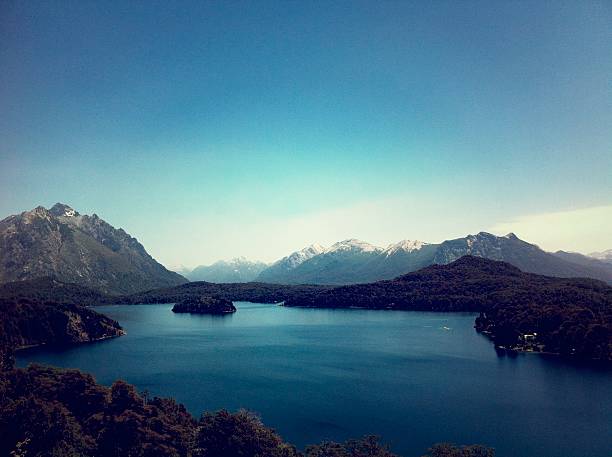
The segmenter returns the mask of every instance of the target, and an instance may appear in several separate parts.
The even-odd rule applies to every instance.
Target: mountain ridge
[[[612,263],[612,249],[608,249],[600,252],[593,252],[589,254],[588,253],[588,257],[594,258],[594,259],[609,263]]]
[[[254,280],[269,264],[259,261],[251,261],[243,257],[237,257],[229,260],[219,260],[210,265],[201,265],[186,273],[186,277],[191,281],[204,281],[218,283],[249,282]]]
[[[325,284],[336,285],[371,282],[392,278],[433,264],[448,264],[466,255],[471,255],[510,263],[527,272],[560,277],[588,277],[612,283],[612,265],[580,254],[570,256],[558,253],[549,253],[535,245],[522,240],[513,232],[500,237],[484,231],[473,235],[447,240],[437,244],[420,241],[404,240],[382,248],[354,239],[343,240],[317,254],[312,255],[296,265],[288,265],[281,271],[273,265],[265,270],[257,277],[255,281],[291,284]]]

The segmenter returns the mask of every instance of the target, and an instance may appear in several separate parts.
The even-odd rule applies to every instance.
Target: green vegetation
[[[273,430],[265,426],[255,414],[242,410],[232,414],[225,410],[205,414],[198,420],[192,417],[183,406],[170,399],[159,398],[137,393],[134,387],[122,381],[115,382],[110,388],[98,385],[92,376],[76,370],[63,370],[34,365],[24,369],[10,369],[0,372],[0,455],[24,456],[161,457],[396,457],[373,436],[341,444],[328,442],[308,447],[304,454],[286,442]],[[477,446],[460,449],[447,445],[436,445],[430,451],[430,457],[493,457],[493,450]]]
[[[35,280],[10,283],[0,286],[0,345],[8,350],[22,347],[45,344],[69,344],[87,342],[123,335],[123,330],[117,322],[107,317],[81,305],[104,300],[105,296],[89,288],[72,284],[66,284],[50,278],[44,278]]]
[[[180,286],[150,290],[150,291],[116,297],[109,297],[101,301],[120,304],[176,303],[186,299],[202,296],[212,296],[233,301],[246,301],[260,303],[280,303],[292,297],[313,297],[323,291],[333,289],[333,286],[308,285],[283,285],[253,282],[249,283],[233,283],[223,284],[203,282],[192,282]]]
[[[32,303],[24,300],[18,303],[8,302],[0,300],[0,345],[8,349],[45,344],[68,344],[88,342],[124,335],[123,331],[117,322],[90,309],[77,305],[48,302],[44,303]]]
[[[8,302],[17,303],[24,302],[44,304],[53,302],[54,303],[77,305],[90,305],[103,303],[108,300],[108,296],[98,291],[88,287],[70,283],[62,282],[51,277],[45,277],[30,280],[16,281],[0,285],[0,301],[5,303]]]
[[[216,314],[221,315],[236,312],[236,308],[231,301],[226,299],[207,296],[198,296],[184,299],[174,305],[172,311],[176,313],[210,314]]]

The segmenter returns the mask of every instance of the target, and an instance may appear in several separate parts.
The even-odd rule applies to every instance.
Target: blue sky
[[[0,5],[0,215],[6,215],[62,200],[84,213],[95,213],[137,237],[156,258],[171,266],[198,264],[240,255],[269,261],[312,242],[327,244],[342,238],[359,237],[381,245],[404,238],[436,241],[482,230],[502,231],[507,228],[547,249],[602,250],[612,246],[612,156],[612,5],[608,2],[96,2],[7,2]]]

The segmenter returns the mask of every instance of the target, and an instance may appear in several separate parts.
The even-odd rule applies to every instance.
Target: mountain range
[[[191,271],[183,273],[190,281],[204,281],[218,283],[228,283],[249,282],[255,280],[262,271],[267,268],[268,264],[257,261],[250,261],[243,257],[239,257],[228,261],[220,260],[209,266],[202,265],[197,267]]]
[[[189,280],[217,283],[261,282],[283,284],[312,284],[335,285],[365,283],[394,278],[430,265],[450,263],[465,255],[469,255],[507,262],[526,272],[559,277],[588,277],[612,283],[612,249],[588,256],[566,251],[547,252],[511,233],[501,237],[481,231],[477,234],[438,243],[404,240],[383,248],[355,239],[340,241],[327,248],[314,243],[269,265],[248,260],[243,257],[198,267],[191,271],[183,270]],[[152,258],[138,241],[122,229],[116,229],[96,215],[82,215],[68,205],[58,203],[48,210],[42,206],[0,220],[0,283],[50,277],[66,283],[74,283],[108,294],[128,294],[163,287],[169,287],[185,283],[187,279],[179,274],[168,270]]]
[[[49,209],[40,206],[17,215],[12,215],[0,221],[0,283],[47,277],[51,277],[63,282],[80,284],[110,294],[123,294],[161,287],[173,286],[188,282],[185,278],[167,269],[151,257],[137,240],[122,229],[115,228],[96,215],[82,215],[68,205],[58,203]]]
[[[610,249],[600,252],[594,252],[589,254],[588,257],[589,257],[605,262],[612,263],[612,249]]]
[[[281,259],[262,271],[255,281],[288,284],[329,284],[333,285],[369,282],[392,278],[433,264],[448,264],[465,255],[469,255],[507,262],[527,272],[550,276],[565,277],[588,277],[612,283],[612,264],[598,259],[580,254],[561,251],[554,253],[546,252],[535,245],[522,240],[512,233],[502,236],[497,236],[484,232],[435,244],[418,241],[405,240],[391,245],[386,248],[378,247],[356,239],[350,239],[339,242],[326,249],[318,245],[310,246]]]

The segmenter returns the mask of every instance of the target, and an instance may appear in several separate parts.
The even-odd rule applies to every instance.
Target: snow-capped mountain
[[[302,264],[310,259],[323,253],[326,249],[322,246],[315,243],[300,250],[296,251],[281,259],[275,262],[260,273],[256,279],[257,281],[273,283],[285,283],[293,274],[292,272]]]
[[[612,283],[612,268],[604,262],[577,254],[560,252],[556,253],[545,252],[536,245],[525,242],[512,233],[502,236],[497,236],[483,231],[477,234],[433,244],[411,240],[404,240],[390,245],[384,249],[356,239],[349,239],[335,243],[331,247],[300,261],[294,265],[288,265],[289,256],[262,271],[256,280],[264,282],[296,284],[304,283],[323,284],[347,284],[390,279],[432,264],[448,264],[465,255],[469,255],[507,262],[526,272],[563,277],[589,277]]]
[[[408,253],[422,249],[425,246],[429,244],[421,241],[415,240],[403,240],[396,243],[391,243],[383,252],[387,258],[388,257],[401,252],[405,252]]]
[[[320,254],[324,252],[326,248],[316,243],[295,252],[273,264],[274,265],[282,263],[290,269],[295,268],[304,262],[315,256]]]
[[[588,257],[594,258],[594,259],[605,262],[612,263],[612,249],[610,249],[600,252],[595,252],[588,254]]]
[[[230,283],[249,282],[254,280],[268,265],[259,261],[251,261],[242,256],[238,258],[234,258],[228,261],[221,260],[207,266],[198,266],[185,276],[192,281],[204,281],[218,283]]]
[[[347,239],[334,244],[329,248],[291,268],[275,269],[276,264],[261,273],[257,281],[287,283],[340,284],[355,282],[355,278],[361,279],[359,272],[367,263],[380,255],[383,249],[357,239]]]
[[[356,239],[347,239],[334,244],[323,252],[324,254],[341,253],[360,253],[381,252],[383,249],[363,241]]]

